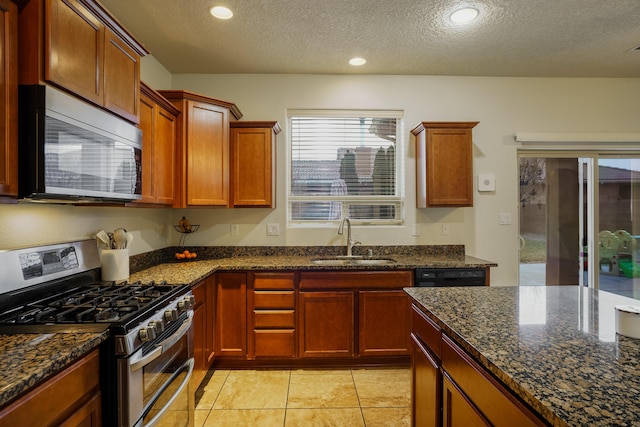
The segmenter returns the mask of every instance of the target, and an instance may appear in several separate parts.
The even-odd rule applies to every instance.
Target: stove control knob
[[[174,309],[170,309],[165,311],[164,316],[165,320],[169,322],[170,321],[174,321],[178,320],[178,310]]]
[[[152,340],[156,338],[156,331],[155,327],[144,327],[146,328],[141,328],[138,334],[141,341],[143,342],[147,342]]]
[[[177,305],[178,311],[182,312],[187,311],[187,310],[195,305],[195,297],[192,296],[188,296],[182,299],[183,300],[178,301]]]
[[[156,334],[161,334],[164,330],[164,324],[162,320],[156,320],[149,323],[149,327],[153,328],[155,330]]]

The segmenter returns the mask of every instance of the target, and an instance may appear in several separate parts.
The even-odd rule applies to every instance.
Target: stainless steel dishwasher
[[[487,278],[486,268],[417,268],[415,272],[415,287],[448,287],[471,286],[485,286]]]

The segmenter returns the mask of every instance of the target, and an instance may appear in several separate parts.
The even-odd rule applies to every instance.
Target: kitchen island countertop
[[[640,340],[628,338],[615,333],[615,305],[640,305],[640,301],[601,291],[575,286],[531,286],[522,287],[406,288],[415,305],[441,327],[444,333],[462,347],[490,372],[552,425],[640,425]]]

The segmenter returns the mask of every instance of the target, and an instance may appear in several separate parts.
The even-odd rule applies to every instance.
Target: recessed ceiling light
[[[361,66],[365,64],[366,62],[366,60],[364,58],[356,57],[349,60],[349,64],[353,66]]]
[[[229,19],[233,16],[233,12],[228,8],[223,6],[215,6],[210,9],[210,13],[215,17],[221,19]]]
[[[478,15],[479,11],[474,8],[463,8],[453,12],[450,16],[450,20],[455,23],[466,23],[471,21],[475,19]]]

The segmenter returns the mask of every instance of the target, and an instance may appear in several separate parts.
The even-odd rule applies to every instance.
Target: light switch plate
[[[483,174],[478,174],[478,192],[488,192],[495,191],[495,175],[490,173]]]
[[[279,235],[279,224],[277,223],[268,223],[267,226],[267,235],[270,236],[275,236]]]
[[[511,213],[507,212],[501,212],[499,215],[499,224],[502,225],[510,225],[511,223]]]
[[[230,234],[233,236],[238,236],[239,234],[239,224],[231,224],[230,230]]]

